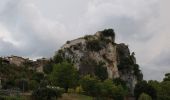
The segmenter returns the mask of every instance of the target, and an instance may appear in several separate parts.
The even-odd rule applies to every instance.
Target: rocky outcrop
[[[125,81],[126,81],[127,85],[130,89],[130,90],[133,94],[133,90],[134,90],[136,83],[137,85],[138,77],[140,77],[135,74],[137,73],[134,73],[136,70],[134,70],[137,64],[136,63],[136,58],[134,57],[134,53],[133,51],[131,55],[130,52],[130,51],[128,47],[128,46],[123,43],[119,44],[117,44],[117,65],[119,72],[120,78]],[[140,72],[138,68],[137,69],[139,72],[136,74],[140,74],[143,75]]]
[[[94,72],[95,68],[94,67],[96,63],[102,62],[106,65],[105,66],[103,66],[107,68],[108,78],[112,79],[115,78],[120,78],[125,81],[127,82],[127,86],[133,90],[135,85],[137,82],[137,78],[134,72],[133,68],[136,63],[136,60],[133,53],[131,56],[128,46],[122,43],[123,44],[116,44],[115,41],[115,34],[113,30],[111,29],[106,29],[108,30],[100,31],[98,32],[93,35],[88,35],[81,38],[76,39],[71,41],[67,41],[67,43],[63,45],[59,51],[58,50],[57,55],[59,55],[66,59],[68,59],[75,64],[75,66],[79,71],[82,74],[94,74],[95,70]]]
[[[119,75],[117,65],[117,56],[115,40],[114,41],[115,35],[113,31],[113,30],[107,30],[99,32],[98,32],[94,35],[88,35],[84,37],[70,41],[69,41],[61,47],[60,53],[64,58],[69,59],[74,63],[77,69],[79,69],[80,73],[84,74],[93,73],[94,71],[93,64],[92,64],[93,62],[90,64],[83,64],[86,62],[88,63],[89,61],[90,60],[96,62],[96,63],[103,62],[105,63],[105,66],[107,66],[108,77],[110,78],[114,78],[119,77]]]

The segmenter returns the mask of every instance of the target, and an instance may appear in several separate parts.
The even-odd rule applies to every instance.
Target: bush
[[[105,45],[102,45],[101,41],[96,39],[92,40],[87,41],[86,48],[91,51],[96,51],[96,52],[101,50]]]
[[[148,95],[144,93],[142,93],[139,98],[138,100],[152,100],[152,98]]]
[[[43,66],[43,69],[44,73],[48,74],[52,72],[53,68],[53,62],[51,61],[49,62]]]
[[[74,68],[73,64],[67,62],[63,62],[58,64],[57,64],[53,66],[53,70],[51,74],[49,75],[50,81],[54,86],[58,86],[64,88],[67,92],[68,88],[72,88],[76,87],[78,79],[78,72],[76,68]]]
[[[140,98],[138,97],[143,93],[145,93],[151,96],[153,100],[154,99],[157,99],[157,92],[155,88],[147,83],[146,81],[142,81],[138,83],[137,83],[134,90],[134,94],[136,98]]]
[[[40,88],[34,91],[33,91],[32,95],[32,99],[35,100],[57,100],[57,98],[61,97],[63,93],[64,93],[62,89],[58,88],[47,88],[43,87],[45,88]]]
[[[126,91],[128,88],[125,81],[119,78],[115,78],[114,80],[113,78],[113,84],[117,85],[121,85]]]
[[[91,96],[95,97],[98,100],[98,99],[105,100],[110,99],[119,100],[123,100],[126,93],[126,92],[122,87],[121,85],[117,85],[119,86],[112,84],[114,83],[110,80],[106,80],[103,82],[102,82],[98,80],[97,79],[97,78],[89,76],[91,75],[86,75],[88,76],[85,76],[82,78],[80,83],[83,89],[85,94]]]
[[[77,86],[75,92],[79,94],[82,93],[83,93],[83,89],[82,86],[78,86],[78,88]]]
[[[63,57],[60,55],[60,53],[61,51],[53,57],[54,63],[60,63],[64,61]]]
[[[34,80],[30,80],[29,83],[29,88],[30,90],[34,90],[38,88],[39,84],[38,82]]]
[[[99,79],[103,81],[104,80],[108,78],[107,68],[103,62],[99,62],[95,67],[95,74]]]
[[[0,100],[24,100],[26,99],[22,97],[10,96],[0,96]]]
[[[86,35],[85,37],[84,35],[84,39],[88,41],[90,40],[94,40],[95,39],[94,36],[90,35]]]
[[[96,79],[98,78],[92,77],[89,75],[87,75],[83,77],[80,81],[80,83],[86,95],[94,96],[95,97],[99,95],[98,92],[99,94],[99,87],[98,86],[99,80]]]
[[[113,29],[106,29],[100,32],[104,33],[103,34],[103,36],[110,37],[108,36],[115,37],[115,33]]]
[[[106,80],[102,83],[101,84],[101,90],[100,88],[101,92],[100,95],[101,93],[102,97],[105,97],[116,100],[124,100],[124,95],[125,97],[126,92],[122,87],[121,85],[114,85],[112,81],[110,80]]]
[[[44,79],[44,73],[40,72],[37,72],[33,74],[32,79],[32,80],[36,80],[38,83],[42,82],[40,81]]]
[[[75,90],[71,88],[69,88],[67,92],[70,93],[75,93]]]

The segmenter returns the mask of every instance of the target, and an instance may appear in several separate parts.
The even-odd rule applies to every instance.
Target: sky
[[[93,34],[98,31],[108,28],[113,28],[116,34],[116,43],[126,43],[129,47],[131,52],[135,52],[137,61],[144,75],[144,79],[149,80],[162,80],[165,73],[170,72],[170,32],[170,15],[169,8],[170,0],[1,0],[0,7],[0,56],[6,56],[15,55],[19,56],[28,57],[32,59],[43,57],[52,57],[57,50],[68,40],[77,39],[75,38],[81,37],[88,34]]]

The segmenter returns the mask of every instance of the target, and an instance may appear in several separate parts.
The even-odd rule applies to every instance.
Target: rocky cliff
[[[142,75],[139,69],[139,67],[136,63],[136,60],[134,56],[134,53],[130,54],[130,51],[127,45],[123,44],[124,43],[119,44],[115,43],[115,34],[113,30],[111,29],[105,29],[107,30],[100,31],[96,33],[93,35],[87,35],[83,37],[71,41],[67,41],[61,48],[57,53],[57,54],[66,59],[69,59],[73,64],[74,62],[75,66],[79,71],[82,75],[90,74],[94,75],[95,73],[95,66],[102,63],[104,65],[102,66],[106,68],[108,74],[108,78],[112,79],[115,78],[120,78],[125,81],[126,81],[128,87],[133,91],[134,87],[138,80],[142,79]]]

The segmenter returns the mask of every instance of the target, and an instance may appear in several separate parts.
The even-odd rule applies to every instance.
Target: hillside
[[[13,100],[15,99],[24,100],[86,100],[96,99],[105,100],[132,100],[137,99],[144,100],[141,98],[147,98],[147,100],[169,100],[170,73],[165,74],[165,78],[160,82],[151,80],[147,81],[143,80],[143,76],[140,69],[135,57],[135,53],[130,51],[128,47],[125,43],[116,43],[115,38],[115,34],[113,29],[104,29],[106,30],[96,32],[94,35],[87,35],[83,37],[69,41],[68,41],[58,50],[54,56],[49,59],[44,58],[33,61],[28,58],[19,57],[19,56],[0,57],[0,99],[5,100]]]
[[[61,49],[57,52],[56,56],[61,56],[62,58],[71,60],[71,62],[75,64],[75,66],[83,76],[88,74],[95,75],[95,67],[101,65],[103,66],[106,71],[108,75],[107,78],[113,79],[114,78],[120,78],[125,81],[131,92],[133,93],[133,90],[137,81],[142,80],[142,74],[139,68],[138,64],[136,64],[136,60],[134,52],[130,53],[128,46],[123,43],[117,44],[115,41],[115,34],[113,30],[111,29],[105,29],[107,30],[100,31],[96,33],[93,35],[89,35],[73,40],[69,41],[61,47]]]
[[[22,93],[29,94],[30,97],[31,93],[36,100],[38,100],[44,96],[50,100],[53,96],[57,98],[63,94],[61,93],[68,93],[68,95],[63,95],[63,98],[87,98],[94,97],[98,98],[109,99],[113,98],[116,100],[122,100],[127,95],[134,95],[134,90],[135,86],[138,82],[142,80],[143,76],[136,61],[134,52],[131,53],[127,45],[123,43],[115,43],[115,34],[113,29],[104,29],[106,30],[96,32],[94,35],[87,35],[83,37],[74,40],[68,41],[61,47],[51,59],[42,58],[35,61],[29,60],[29,58],[17,57],[19,56],[1,57],[0,60],[0,90],[0,95],[2,94],[6,96],[9,95],[14,95],[18,94],[23,95]],[[70,92],[76,95],[69,95]]]

